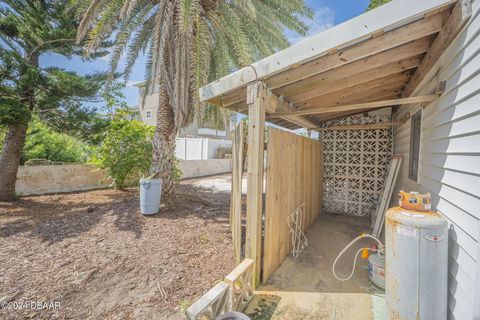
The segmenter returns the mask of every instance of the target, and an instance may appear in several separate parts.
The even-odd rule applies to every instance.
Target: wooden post
[[[262,217],[264,153],[265,100],[267,93],[265,85],[259,81],[248,85],[247,92],[248,113],[249,117],[248,122],[248,144],[247,197],[246,247],[246,257],[254,260],[252,280],[252,284],[255,289],[260,282],[260,276],[262,252]]]

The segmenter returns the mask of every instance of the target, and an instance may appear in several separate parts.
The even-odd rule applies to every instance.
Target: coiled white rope
[[[366,250],[374,252],[379,252],[379,254],[383,254],[383,245],[380,240],[373,236],[368,234],[362,234],[350,242],[339,254],[336,258],[333,264],[332,268],[332,272],[335,278],[340,281],[346,281],[350,279],[353,275],[355,271],[356,264],[358,256],[358,254],[364,250]],[[339,259],[354,243],[363,238],[369,238],[373,239],[379,243],[378,249],[366,248],[368,247],[361,248],[356,252],[353,265],[352,270],[348,277],[344,278],[342,278],[338,277],[335,271],[335,266]]]

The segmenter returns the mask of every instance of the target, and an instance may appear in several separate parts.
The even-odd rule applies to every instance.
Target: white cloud
[[[316,8],[314,12],[314,16],[312,20],[305,20],[305,22],[309,28],[308,33],[306,37],[299,35],[290,31],[287,32],[287,37],[291,44],[294,44],[308,37],[319,33],[325,30],[334,26],[335,18],[335,14],[329,7],[323,6],[325,7],[320,7]]]

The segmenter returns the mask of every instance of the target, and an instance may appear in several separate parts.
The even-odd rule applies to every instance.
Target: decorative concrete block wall
[[[385,177],[392,154],[392,128],[376,130],[334,130],[322,132],[322,140],[324,144],[324,174],[323,178],[324,186],[324,209],[334,213],[364,216],[369,214],[375,207],[375,201],[379,199]],[[342,125],[356,125],[382,123],[391,121],[391,111],[387,109],[348,117],[326,122],[323,127]]]

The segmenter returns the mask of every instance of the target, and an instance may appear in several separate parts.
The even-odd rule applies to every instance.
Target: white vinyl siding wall
[[[480,0],[476,0],[473,4],[473,15],[465,28],[442,56],[432,73],[435,75],[418,94],[428,93],[441,81],[446,81],[446,90],[441,99],[423,109],[420,150],[420,165],[418,175],[418,183],[408,177],[408,170],[410,143],[410,120],[395,129],[394,138],[394,154],[404,154],[404,160],[396,186],[397,194],[400,188],[432,193],[432,206],[448,219],[450,225],[449,234],[449,294],[448,309],[449,319],[463,320],[473,318],[473,309],[480,301],[474,301],[475,285],[475,277],[477,265],[477,243],[479,239],[480,194],[480,27],[479,4]],[[400,108],[394,116],[398,119],[408,111],[412,115],[419,110],[419,106],[406,106]]]

